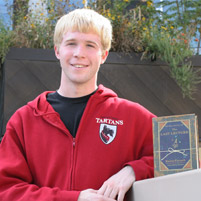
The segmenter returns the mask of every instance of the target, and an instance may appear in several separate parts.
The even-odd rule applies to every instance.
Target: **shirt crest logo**
[[[117,126],[115,125],[104,124],[100,124],[100,128],[99,132],[101,140],[106,144],[109,144],[115,139],[117,130]]]

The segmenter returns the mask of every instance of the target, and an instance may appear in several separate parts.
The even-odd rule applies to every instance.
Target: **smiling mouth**
[[[89,65],[76,64],[72,64],[73,67],[78,68],[84,68],[88,66]]]

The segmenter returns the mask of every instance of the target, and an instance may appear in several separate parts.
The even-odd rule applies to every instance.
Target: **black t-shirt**
[[[77,98],[70,98],[61,96],[58,92],[56,92],[48,94],[47,99],[47,101],[51,104],[55,111],[59,113],[61,119],[73,137],[75,137],[81,118],[87,103],[91,95],[95,93],[95,92],[92,93],[86,96],[81,97]]]

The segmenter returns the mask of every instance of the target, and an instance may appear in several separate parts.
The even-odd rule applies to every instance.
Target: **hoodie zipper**
[[[73,180],[75,176],[75,160],[76,162],[75,154],[76,138],[73,138],[72,143],[72,153],[71,157],[72,161],[71,159],[72,164],[71,162],[70,178],[70,190],[73,190],[74,183]],[[83,121],[83,118],[87,118],[86,117],[89,113],[89,106],[92,98],[90,97],[86,106],[84,112],[80,121],[80,123],[77,130],[76,136],[77,138],[79,134],[78,134]]]
[[[75,138],[73,138],[72,147],[72,156],[71,154],[72,161],[71,165],[70,178],[70,190],[73,190],[73,180],[74,170],[75,156],[75,144],[76,146]]]

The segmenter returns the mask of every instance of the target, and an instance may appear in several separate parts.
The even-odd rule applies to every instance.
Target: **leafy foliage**
[[[201,0],[177,0],[173,1],[163,1],[155,5],[158,6],[162,6],[164,11],[161,13],[161,17],[164,22],[168,21],[170,23],[176,28],[174,29],[180,30],[180,32],[185,33],[189,41],[189,45],[193,43],[197,42],[197,46],[196,51],[195,53],[199,54],[200,45],[201,39]]]
[[[5,27],[2,21],[0,19],[0,63],[1,65],[4,61],[4,59],[6,55],[9,50],[10,46],[12,46],[12,44],[13,32],[9,30],[9,29]]]
[[[196,85],[200,80],[197,71],[194,71],[192,64],[188,60],[194,53],[190,46],[193,42],[197,44],[197,54],[199,51],[201,40],[201,0],[187,0],[163,1],[155,5],[152,0],[148,0],[144,3],[136,0],[98,0],[94,2],[89,0],[88,7],[93,9],[110,19],[113,26],[113,39],[111,51],[128,53],[133,52],[143,53],[143,57],[149,57],[153,60],[159,58],[169,65],[171,74],[181,88],[184,96],[192,97]],[[18,47],[39,48],[53,48],[53,34],[56,21],[64,14],[78,7],[78,5],[69,3],[69,0],[49,0],[47,5],[45,0],[40,1],[41,4],[35,3],[31,6],[34,10],[31,10],[28,4],[28,0],[15,0],[15,4],[9,9],[15,12],[10,12],[14,23],[12,31],[7,28],[1,22],[0,27],[0,55],[2,62],[10,46]],[[157,8],[162,6],[165,11],[162,12]],[[86,6],[86,1],[83,0],[83,7]],[[41,10],[41,7],[46,8]]]
[[[192,94],[196,91],[195,85],[199,83],[200,82],[200,78],[198,75],[198,71],[194,71],[192,64],[189,60],[189,59],[193,54],[193,52],[188,48],[187,41],[185,38],[185,34],[182,33],[178,35],[179,36],[175,39],[176,38],[170,36],[168,32],[161,32],[161,30],[156,26],[150,29],[149,28],[149,33],[146,33],[144,37],[144,41],[146,45],[146,49],[143,55],[144,56],[148,53],[149,56],[153,59],[159,58],[167,64],[168,64],[170,68],[171,76],[175,79],[177,83],[180,87],[183,93],[183,95],[192,98]]]

